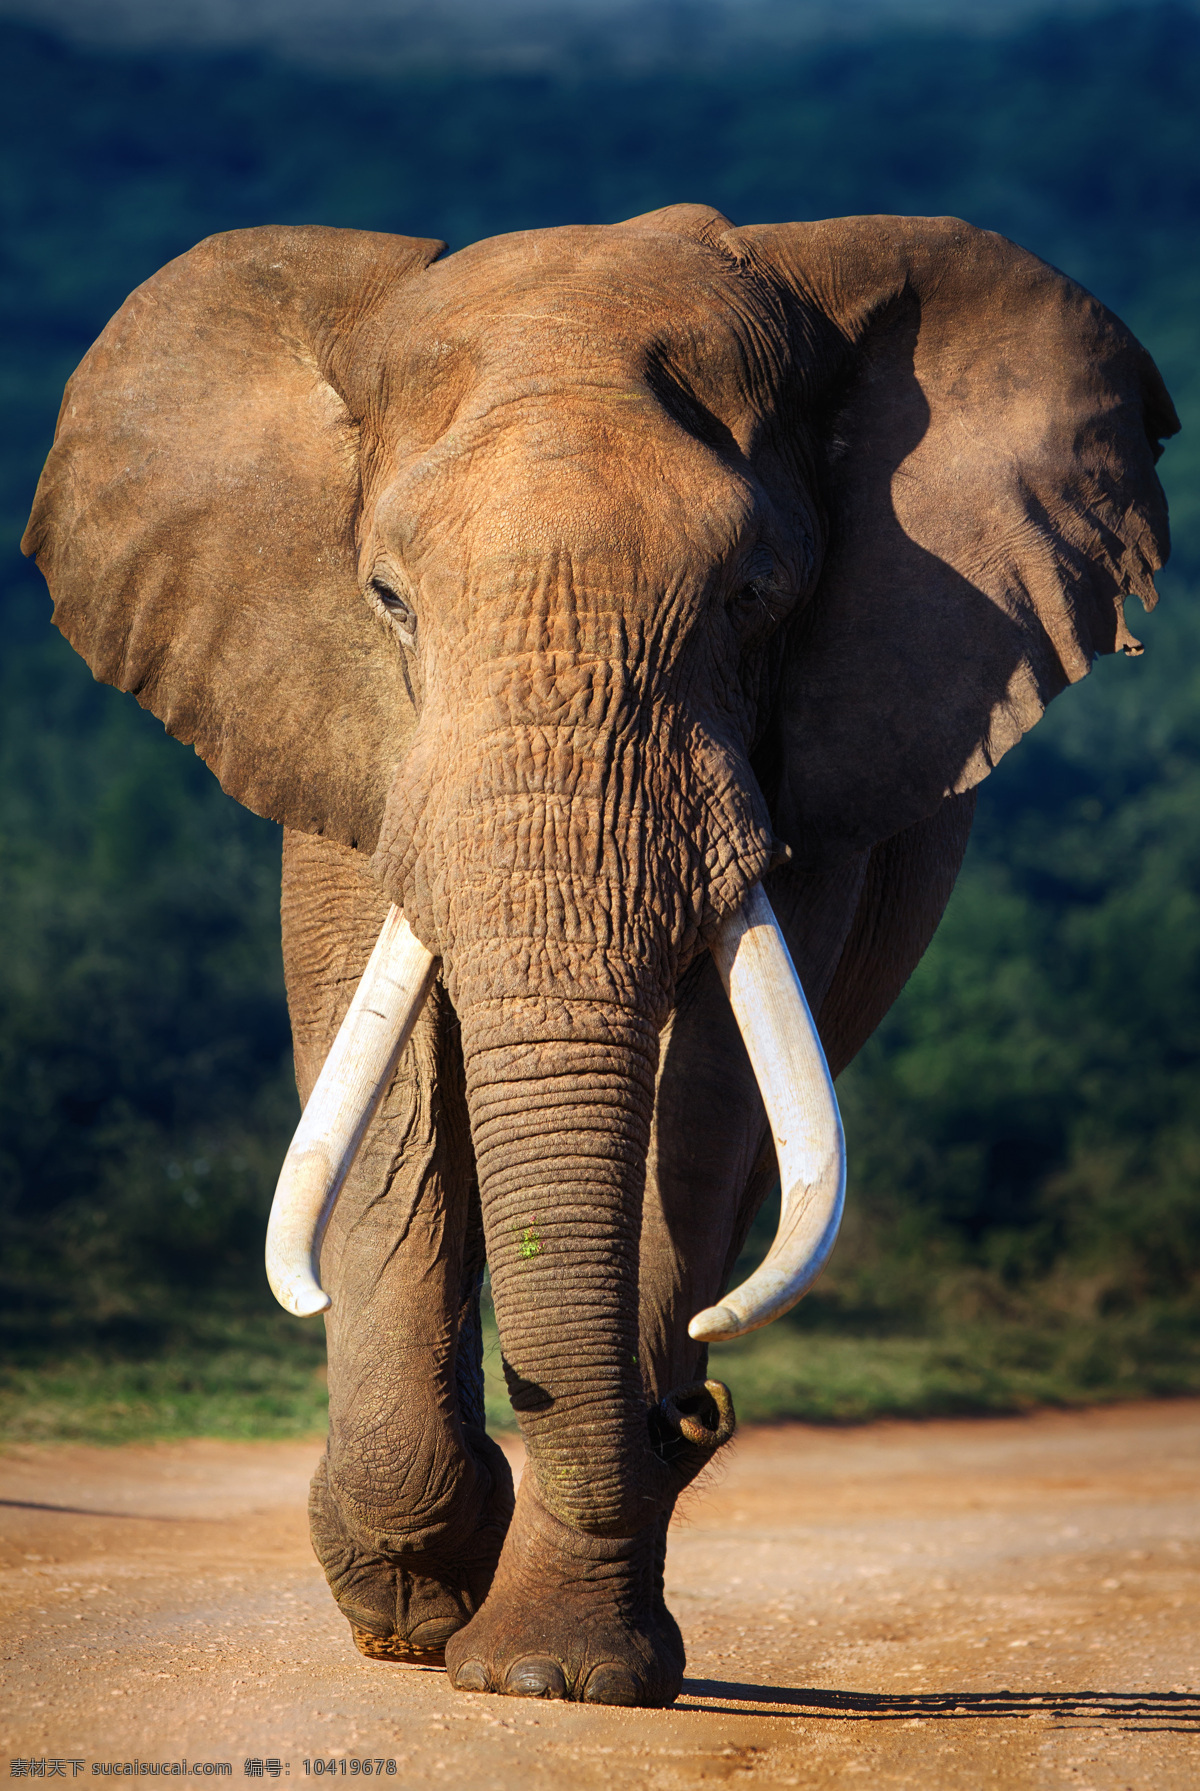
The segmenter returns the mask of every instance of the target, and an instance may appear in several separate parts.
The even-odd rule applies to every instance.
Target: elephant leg
[[[405,1051],[331,1220],[322,1253],[322,1279],[334,1302],[328,1317],[330,1439],[311,1486],[310,1523],[314,1548],[360,1649],[372,1658],[440,1662],[446,1640],[473,1615],[487,1594],[513,1508],[512,1479],[503,1454],[484,1432],[478,1298],[485,1257],[454,1015],[440,989],[435,989]],[[285,963],[300,1091],[306,1099],[364,966],[387,908],[360,855],[309,835],[286,834],[282,909]]]
[[[688,1399],[692,1425],[705,1433],[699,1442],[682,1436],[668,1406],[647,1409],[647,1428],[673,1474],[670,1492],[647,1522],[625,1534],[608,1535],[559,1516],[532,1460],[523,1478],[491,1592],[480,1614],[453,1636],[446,1650],[446,1666],[458,1690],[628,1706],[663,1707],[673,1702],[681,1688],[686,1660],[682,1634],[662,1595],[666,1534],[673,1497],[698,1473],[733,1432],[732,1409],[722,1388],[722,1402]]]

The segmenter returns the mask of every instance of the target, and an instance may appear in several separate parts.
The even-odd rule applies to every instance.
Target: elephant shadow
[[[825,1723],[939,1722],[953,1724],[1002,1718],[1053,1718],[1058,1724],[1075,1728],[1100,1727],[1134,1733],[1200,1734],[1200,1694],[1174,1691],[1125,1693],[1088,1690],[1065,1693],[1018,1692],[1013,1690],[888,1694],[829,1688],[794,1688],[718,1680],[685,1678],[675,1710],[714,1714],[803,1717]]]

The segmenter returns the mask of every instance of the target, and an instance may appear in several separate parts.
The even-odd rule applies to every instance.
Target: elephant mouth
[[[774,1139],[783,1192],[776,1236],[765,1260],[746,1281],[690,1320],[692,1338],[705,1342],[732,1339],[764,1326],[796,1304],[824,1266],[836,1239],[844,1203],[845,1151],[840,1115],[822,1046],[784,937],[760,882],[754,885],[741,907],[726,919],[710,946],[756,1077]],[[414,935],[400,909],[393,905],[293,1137],[279,1179],[267,1230],[266,1265],[271,1288],[283,1308],[300,1317],[319,1313],[332,1304],[319,1283],[318,1260],[323,1233],[346,1178],[435,978],[438,961]]]

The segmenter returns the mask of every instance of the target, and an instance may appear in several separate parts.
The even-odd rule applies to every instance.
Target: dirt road
[[[0,1458],[0,1585],[4,1683],[0,1775],[9,1776],[8,1758],[86,1763],[141,1760],[231,1761],[236,1782],[246,1783],[245,1761],[278,1757],[282,1778],[362,1777],[361,1760],[396,1760],[392,1783],[476,1788],[753,1785],[922,1787],[922,1791],[975,1791],[985,1786],[1108,1791],[1191,1791],[1200,1781],[1200,1401],[1021,1419],[884,1425],[844,1433],[792,1426],[743,1433],[721,1475],[693,1495],[676,1528],[669,1566],[671,1600],[689,1644],[689,1678],[670,1712],[606,1711],[456,1694],[440,1672],[368,1663],[356,1654],[308,1550],[303,1503],[316,1445],[205,1443],[122,1449],[27,1449]]]

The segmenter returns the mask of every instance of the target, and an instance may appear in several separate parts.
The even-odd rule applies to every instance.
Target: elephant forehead
[[[389,384],[403,391],[415,426],[435,431],[479,394],[567,375],[600,383],[639,382],[665,368],[669,384],[709,405],[725,427],[736,431],[747,409],[760,410],[779,384],[781,336],[771,296],[756,272],[697,242],[613,226],[529,232],[480,243],[431,265],[398,309],[391,339]]]
[[[669,234],[653,235],[603,225],[524,232],[485,240],[435,262],[424,273],[408,313],[413,348],[448,335],[513,351],[543,332],[562,340],[596,331],[599,342],[639,344],[671,320],[678,328],[719,326],[747,281],[737,264],[703,244]]]
[[[589,589],[602,606],[609,591],[624,597],[676,583],[692,564],[707,565],[725,556],[744,534],[762,499],[750,466],[723,457],[663,416],[650,392],[638,389],[520,395],[482,408],[476,417],[450,430],[433,448],[402,461],[374,503],[374,533],[423,576],[437,577],[439,567],[466,590],[552,597],[573,591],[579,603]]]

